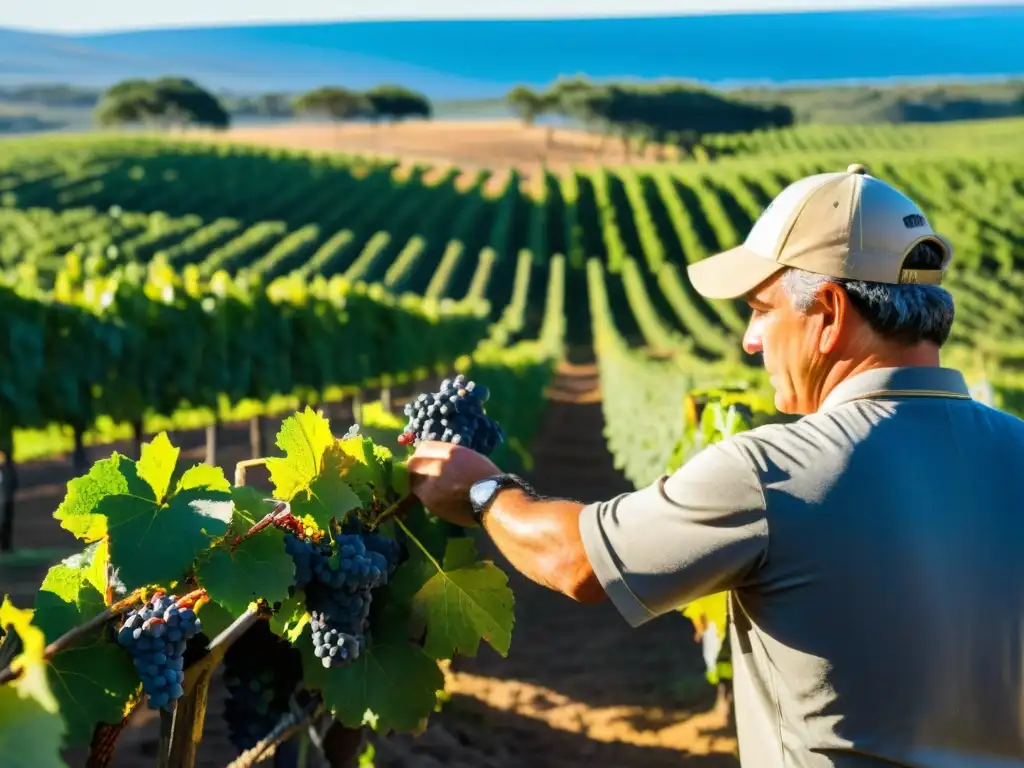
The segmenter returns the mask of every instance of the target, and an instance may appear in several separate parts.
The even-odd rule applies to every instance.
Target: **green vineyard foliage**
[[[408,381],[451,366],[457,358],[470,354],[487,333],[487,319],[477,306],[393,296],[376,287],[320,278],[312,281],[284,277],[266,286],[220,273],[205,281],[192,269],[179,275],[158,260],[136,270],[130,266],[103,276],[85,277],[72,257],[68,268],[57,275],[53,291],[44,293],[24,282],[0,286],[0,323],[15,332],[13,345],[0,348],[0,432],[54,422],[86,426],[102,415],[132,423],[150,412],[168,415],[183,407],[217,407],[223,398],[231,403],[300,392],[321,393],[332,387],[357,387],[381,380]]]
[[[408,292],[420,298],[380,300],[405,307],[448,306],[459,318],[419,326],[387,356],[392,331],[384,319],[364,339],[322,338],[313,324],[286,333],[269,322],[255,334],[278,348],[291,332],[320,346],[306,361],[277,364],[272,376],[256,356],[249,400],[301,393],[314,400],[335,383],[354,388],[407,379],[410,369],[433,370],[467,356],[488,360],[489,372],[537,367],[525,412],[539,411],[544,384],[564,354],[597,352],[609,444],[633,481],[663,465],[671,450],[678,397],[694,387],[734,386],[764,393],[768,387],[756,362],[739,347],[749,309],[742,302],[704,300],[687,280],[686,267],[743,239],[751,223],[783,187],[803,175],[861,163],[920,202],[934,226],[952,239],[957,253],[946,283],[957,301],[957,320],[943,360],[992,387],[994,404],[1024,414],[1022,239],[1017,229],[1024,215],[1024,166],[1016,143],[1024,120],[1012,119],[924,126],[808,126],[704,138],[699,159],[541,174],[529,192],[521,174],[440,169],[341,155],[139,137],[63,137],[10,141],[0,161],[0,257],[10,281],[39,287],[46,307],[71,253],[90,281],[165,259],[179,275],[190,269],[212,278],[222,268],[247,284],[309,285],[342,275],[353,292]],[[3,392],[17,427],[69,422],[86,428],[112,410],[81,382],[103,381],[103,359],[116,357],[116,343],[77,310],[49,312],[51,329],[42,341],[26,305],[13,303],[28,314],[11,320],[16,332],[0,361],[20,360]],[[237,401],[245,388],[233,382],[197,381],[206,364],[178,357],[182,372],[172,391],[117,397],[119,419],[144,407],[170,417],[177,407]],[[56,344],[75,363],[42,373],[34,356],[43,344]],[[349,349],[364,362],[355,374],[336,372]],[[31,383],[55,382],[33,403]],[[98,353],[75,341],[90,335]]]
[[[478,559],[471,537],[450,537],[431,515],[416,504],[398,516],[391,512],[409,498],[405,460],[363,434],[335,438],[328,421],[308,408],[285,419],[276,440],[281,454],[267,460],[274,499],[248,486],[231,487],[220,469],[203,464],[182,468],[179,451],[162,433],[144,446],[139,461],[115,453],[69,483],[67,494],[54,516],[87,548],[52,567],[42,582],[32,611],[15,609],[6,599],[0,611],[0,626],[21,644],[4,673],[14,682],[0,688],[0,757],[6,765],[59,765],[58,748],[89,743],[97,724],[116,724],[141,701],[140,679],[130,656],[116,641],[117,617],[94,622],[105,610],[131,605],[154,590],[201,595],[195,607],[206,638],[215,638],[249,610],[257,610],[273,631],[302,654],[302,687],[322,697],[324,708],[346,727],[369,725],[381,732],[419,730],[435,709],[445,682],[439,662],[477,653],[482,640],[503,656],[510,650],[513,622],[513,596],[504,573],[491,562]],[[374,590],[368,647],[351,663],[326,669],[314,655],[303,591],[295,587],[296,567],[284,544],[285,531],[267,521],[276,503],[284,501],[308,537],[328,536],[352,520],[402,544],[409,553],[387,584]],[[44,656],[43,647],[75,631],[77,642]]]

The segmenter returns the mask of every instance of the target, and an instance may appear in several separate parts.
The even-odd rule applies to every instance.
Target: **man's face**
[[[808,414],[817,409],[817,403],[813,402],[814,382],[813,374],[822,358],[819,350],[822,326],[821,313],[813,311],[805,315],[795,308],[783,289],[780,273],[748,294],[747,301],[752,310],[752,315],[743,340],[743,348],[749,354],[762,353],[764,365],[775,391],[775,406],[780,412],[790,414]]]

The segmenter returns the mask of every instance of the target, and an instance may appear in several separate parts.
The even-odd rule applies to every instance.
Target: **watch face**
[[[485,479],[473,485],[470,491],[470,499],[473,505],[478,509],[485,505],[495,492],[498,486],[498,481],[495,479]]]

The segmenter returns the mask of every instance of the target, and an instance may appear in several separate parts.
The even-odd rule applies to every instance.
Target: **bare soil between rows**
[[[295,122],[269,126],[250,126],[233,128],[223,133],[190,131],[190,135],[219,141],[359,154],[441,165],[452,164],[469,171],[482,169],[503,170],[516,168],[528,176],[538,173],[544,167],[560,172],[575,167],[592,167],[656,162],[659,158],[658,150],[651,144],[642,153],[632,148],[627,155],[621,141],[577,129],[528,126],[514,120],[438,120],[434,121],[413,121],[391,125],[347,124],[340,126]]]
[[[687,766],[734,768],[736,741],[723,708],[716,708],[716,692],[703,680],[703,664],[688,621],[681,616],[666,616],[634,631],[609,604],[584,607],[517,574],[487,540],[480,541],[481,549],[508,573],[516,598],[516,622],[510,654],[504,659],[485,645],[475,659],[459,659],[448,673],[451,698],[423,735],[375,740],[377,768],[405,767],[510,768],[522,766],[606,768]],[[601,408],[593,367],[568,368],[552,388],[548,415],[534,445],[536,468],[529,478],[541,493],[594,502],[632,488],[615,466],[603,440]],[[16,547],[78,547],[78,543],[51,518],[73,474],[67,458],[22,465],[15,530]],[[121,735],[113,763],[117,768],[150,768],[156,764],[158,719],[141,709]],[[212,688],[205,729],[196,764],[202,768],[221,768],[235,758],[221,714],[225,692],[218,676]],[[9,592],[18,606],[30,607],[48,565],[0,565],[0,592]],[[225,425],[221,433],[218,461],[231,478],[236,462],[249,457],[247,424]],[[169,435],[188,461],[204,460],[202,431]],[[88,448],[90,462],[130,448],[128,443]],[[334,428],[351,422],[350,411],[331,409]],[[85,767],[85,752],[77,750],[67,755],[71,768]]]

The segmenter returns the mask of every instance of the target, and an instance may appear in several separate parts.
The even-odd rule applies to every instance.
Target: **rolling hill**
[[[684,77],[719,85],[831,82],[901,78],[1005,76],[1024,74],[1018,41],[1024,36],[1024,7],[993,7],[756,14],[581,20],[364,22],[152,30],[101,35],[63,36],[0,29],[0,84],[55,82],[100,87],[124,77],[175,74],[192,77],[213,88],[239,91],[300,90],[335,81],[360,89],[383,82],[398,82],[422,90],[435,99],[472,99],[498,95],[519,82],[542,86],[561,74],[584,73],[594,79]]]

